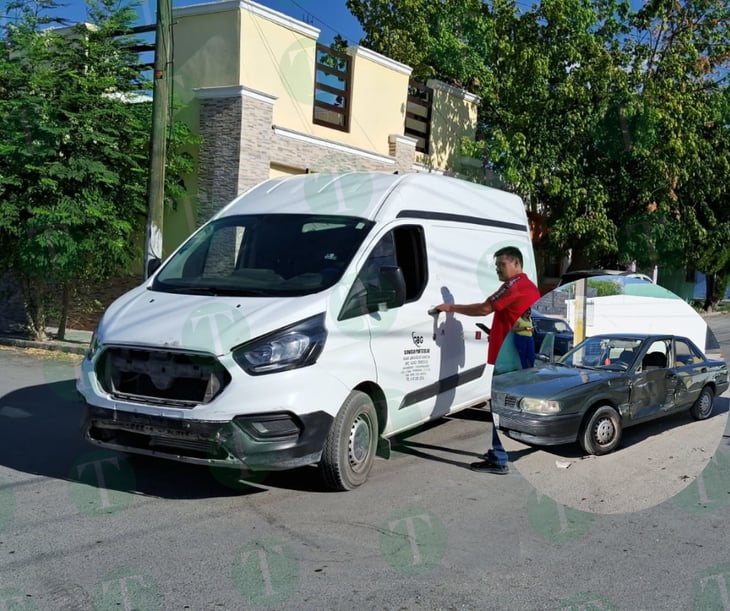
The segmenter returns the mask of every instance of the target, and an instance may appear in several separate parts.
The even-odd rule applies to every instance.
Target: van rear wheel
[[[351,490],[361,485],[367,480],[375,458],[378,438],[378,424],[375,406],[368,395],[359,391],[352,391],[341,407],[326,438],[319,467],[320,473],[327,488],[339,491]]]

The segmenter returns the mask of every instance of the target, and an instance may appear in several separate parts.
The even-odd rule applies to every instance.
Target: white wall
[[[705,351],[707,325],[700,315],[688,304],[680,298],[673,299],[626,295],[587,298],[586,303],[586,336],[590,336],[608,333],[645,333],[670,334],[684,336],[692,340],[701,350]],[[566,300],[568,320],[575,329],[575,299]]]

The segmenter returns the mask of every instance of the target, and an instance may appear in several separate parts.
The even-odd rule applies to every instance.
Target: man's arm
[[[479,317],[480,316],[485,316],[493,312],[493,308],[491,303],[488,299],[483,302],[471,304],[450,304],[444,303],[437,306],[434,309],[444,312],[450,312],[463,315]]]

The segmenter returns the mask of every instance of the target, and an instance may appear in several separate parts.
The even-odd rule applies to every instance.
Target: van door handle
[[[488,335],[489,335],[491,329],[482,323],[475,323],[477,327]]]

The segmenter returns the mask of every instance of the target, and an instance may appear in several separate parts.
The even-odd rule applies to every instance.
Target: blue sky
[[[320,42],[328,44],[338,32],[351,44],[357,44],[363,35],[362,30],[356,18],[347,9],[345,0],[256,0],[257,3],[268,7],[311,25],[320,29]],[[65,4],[64,8],[57,10],[58,15],[72,21],[85,21],[85,2],[81,0],[59,0],[59,4]],[[148,24],[154,22],[157,4],[157,0],[141,0],[138,10],[140,17],[139,24]],[[172,0],[174,7],[205,3],[207,0]],[[5,2],[1,2],[0,6],[4,8]]]

